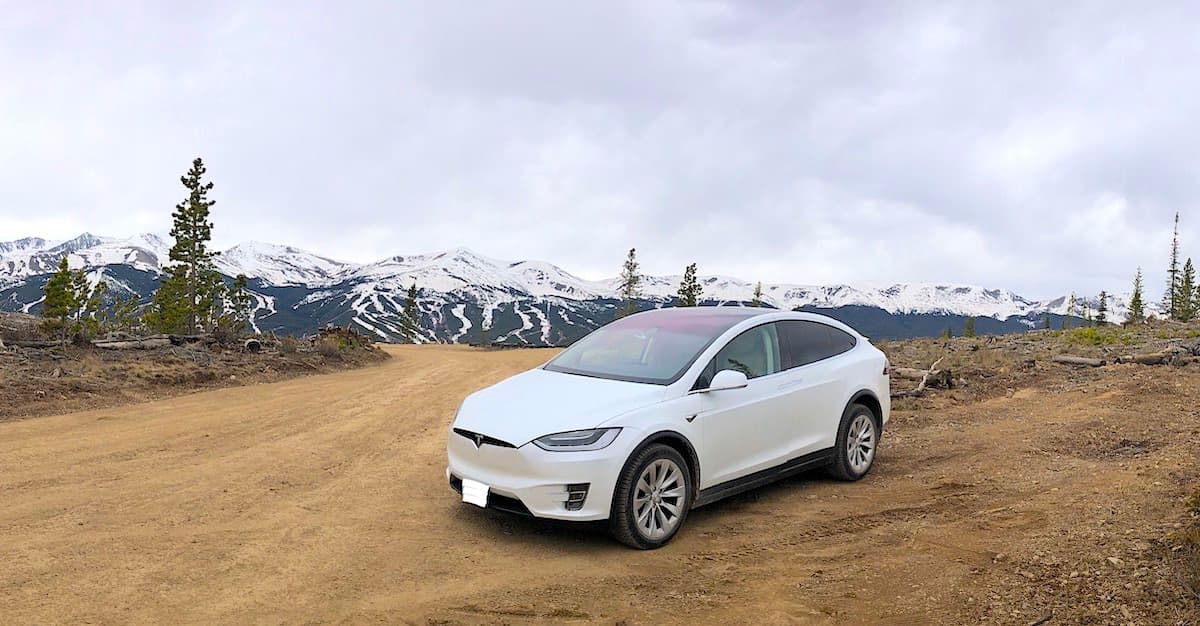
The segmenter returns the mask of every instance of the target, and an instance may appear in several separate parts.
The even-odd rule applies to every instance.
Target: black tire
[[[609,525],[612,536],[625,545],[642,550],[656,549],[668,543],[683,525],[693,502],[693,490],[691,469],[682,455],[675,449],[663,444],[651,444],[632,455],[620,472],[614,493],[610,512]],[[638,524],[634,502],[638,480],[650,465],[661,460],[670,461],[678,467],[683,485],[683,495],[673,503],[679,510],[677,520],[665,535],[658,537],[649,537]]]
[[[828,473],[835,479],[846,481],[858,481],[868,474],[873,466],[879,443],[881,430],[879,417],[868,407],[861,404],[853,403],[846,408],[839,425],[835,448],[835,455],[834,460],[828,468]],[[859,417],[864,415],[868,417],[873,430],[873,445],[870,456],[865,468],[860,467],[856,469],[851,460],[851,453],[848,446],[850,435],[851,426],[856,423]]]

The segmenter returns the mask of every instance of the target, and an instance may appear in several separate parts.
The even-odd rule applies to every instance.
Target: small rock
[[[1111,556],[1106,559],[1109,564],[1116,567],[1123,565],[1123,560],[1115,556]]]

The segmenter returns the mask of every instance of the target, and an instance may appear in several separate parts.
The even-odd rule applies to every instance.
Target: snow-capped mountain
[[[25,251],[32,252],[43,250],[53,245],[43,238],[29,237],[10,242],[0,242],[0,255]]]
[[[257,242],[244,242],[222,252],[214,262],[218,270],[230,276],[244,274],[248,277],[261,279],[264,283],[279,286],[288,285],[324,284],[353,266],[348,263],[334,260],[293,247]]]
[[[0,242],[0,285],[10,284],[29,277],[52,272],[57,269],[61,257],[66,256],[72,268],[90,268],[111,265],[127,265],[140,269],[158,272],[168,260],[169,245],[158,235],[144,234],[125,239],[101,237],[85,233],[73,239],[61,242],[53,242],[40,238],[28,238],[10,242]]]
[[[485,256],[464,248],[425,254],[394,256],[364,265],[339,261],[293,247],[249,241],[220,252],[215,261],[218,270],[230,277],[243,273],[250,278],[257,302],[255,325],[264,330],[309,330],[325,323],[355,324],[388,340],[400,336],[399,315],[411,284],[418,287],[426,341],[478,341],[481,327],[489,329],[488,340],[549,344],[572,340],[612,318],[618,302],[618,279],[587,280],[541,260],[508,261]],[[1067,297],[1035,302],[1007,290],[961,285],[909,283],[839,285],[763,284],[763,301],[767,306],[843,312],[876,336],[906,336],[936,333],[968,316],[995,320],[981,327],[981,332],[1006,332],[1036,326],[1043,314],[1066,315]],[[85,234],[63,243],[33,237],[0,244],[0,308],[32,309],[40,292],[30,287],[54,270],[64,254],[73,268],[87,267],[94,279],[105,278],[121,289],[148,298],[170,256],[166,239],[149,233],[121,239]],[[754,282],[723,276],[701,276],[706,304],[746,304],[754,298]],[[681,276],[645,276],[642,289],[646,307],[669,304],[679,286]],[[1124,298],[1110,302],[1111,318],[1124,318]],[[907,319],[902,329],[892,328]]]

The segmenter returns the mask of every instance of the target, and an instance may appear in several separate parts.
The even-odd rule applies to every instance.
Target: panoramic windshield
[[[719,335],[746,317],[728,312],[703,312],[695,310],[664,310],[618,320],[593,332],[571,346],[545,366],[546,370],[624,381],[666,385],[678,380],[704,349]]]

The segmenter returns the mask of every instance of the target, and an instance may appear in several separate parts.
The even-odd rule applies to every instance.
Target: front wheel
[[[655,549],[668,543],[682,525],[692,504],[692,484],[686,461],[678,451],[664,444],[652,444],[631,457],[624,466],[618,479],[610,514],[610,531],[616,539],[629,546],[640,549]]]
[[[879,441],[879,421],[870,408],[860,404],[851,404],[845,411],[839,427],[835,452],[835,458],[828,472],[835,478],[848,481],[855,481],[864,477],[871,469]]]

